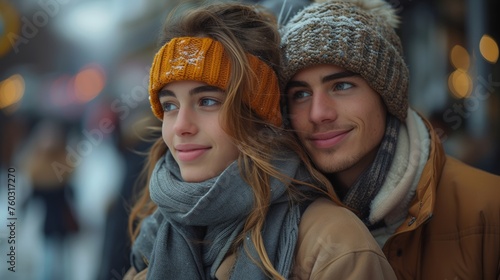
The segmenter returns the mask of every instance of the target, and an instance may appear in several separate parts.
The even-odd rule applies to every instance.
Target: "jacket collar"
[[[416,190],[416,194],[409,209],[409,214],[406,223],[410,223],[410,220],[413,220],[414,226],[417,227],[426,222],[432,215],[434,209],[436,198],[436,193],[439,180],[440,181],[443,168],[446,161],[446,156],[439,137],[436,133],[429,121],[420,115],[429,132],[430,138],[430,151],[428,160],[424,167]]]

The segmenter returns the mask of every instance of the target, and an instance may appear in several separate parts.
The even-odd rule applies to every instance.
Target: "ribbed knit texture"
[[[368,4],[362,3],[368,1],[334,1],[330,0],[323,3],[314,3],[308,6],[293,17],[282,29],[282,49],[284,57],[284,83],[288,82],[298,70],[311,66],[321,64],[331,64],[336,65],[361,75],[375,91],[380,94],[390,113],[402,121],[406,118],[408,103],[408,94],[409,72],[402,55],[402,48],[400,40],[394,29],[390,24],[395,24],[387,15],[392,15],[396,18],[395,13],[390,5],[381,0],[373,1]],[[381,10],[385,10],[384,16],[381,15]]]
[[[149,98],[154,115],[161,120],[163,119],[163,112],[158,95],[159,91],[167,84],[174,81],[190,80],[203,82],[226,91],[230,80],[231,68],[230,61],[221,43],[210,38],[186,37],[180,37],[173,39],[163,46],[155,55],[150,73]],[[254,55],[246,54],[255,79],[251,82],[257,85],[255,92],[250,92],[243,98],[254,112],[265,121],[277,126],[281,125],[281,115],[279,103],[280,95],[278,79],[272,68]]]

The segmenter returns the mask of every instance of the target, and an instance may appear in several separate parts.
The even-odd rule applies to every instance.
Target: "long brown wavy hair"
[[[221,110],[221,124],[227,134],[231,136],[240,152],[238,160],[241,176],[253,188],[254,198],[254,206],[246,221],[243,230],[233,245],[233,250],[242,243],[244,237],[249,233],[260,258],[257,262],[266,274],[275,279],[284,279],[275,269],[269,259],[264,246],[261,233],[269,207],[270,196],[270,178],[274,177],[285,182],[291,182],[288,191],[292,202],[306,198],[305,194],[297,190],[296,185],[304,185],[321,193],[341,205],[329,181],[314,168],[304,150],[291,132],[264,122],[243,102],[244,92],[252,92],[254,85],[251,81],[254,74],[250,68],[245,53],[253,54],[273,68],[280,78],[281,55],[279,47],[280,39],[275,16],[258,6],[243,5],[234,2],[228,3],[212,4],[189,11],[181,16],[168,16],[160,37],[160,46],[177,37],[209,37],[222,43],[231,61],[231,78]],[[155,210],[156,206],[151,200],[149,194],[149,179],[156,163],[167,151],[167,147],[160,136],[152,146],[143,173],[142,189],[139,197],[132,209],[129,220],[129,231],[133,243],[139,232],[141,221]],[[304,163],[316,183],[312,184],[296,180],[278,172],[271,163],[271,159],[276,158],[282,149],[288,149],[294,151]]]

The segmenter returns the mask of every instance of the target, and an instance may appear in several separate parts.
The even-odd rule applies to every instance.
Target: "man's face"
[[[286,91],[291,124],[314,163],[324,173],[336,173],[337,178],[347,187],[351,185],[354,181],[375,159],[377,149],[383,137],[385,129],[386,109],[379,94],[373,90],[361,76],[336,66],[323,64],[302,69],[288,82]]]

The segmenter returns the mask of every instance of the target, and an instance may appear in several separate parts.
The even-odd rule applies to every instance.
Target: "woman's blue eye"
[[[200,100],[200,106],[212,106],[220,104],[221,103],[217,100],[209,98],[204,98]]]
[[[175,104],[166,102],[164,103],[162,103],[163,110],[166,112],[167,112],[177,109],[177,106]]]

